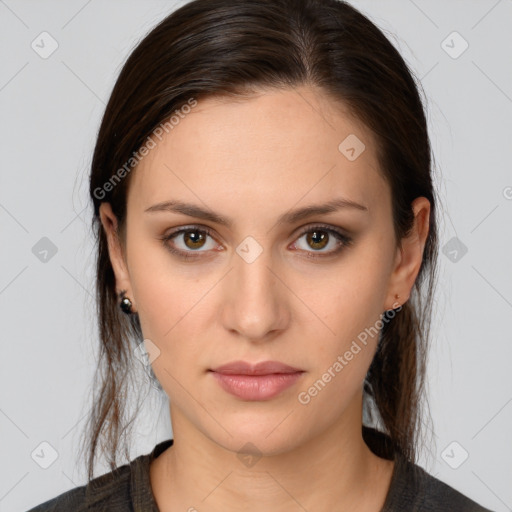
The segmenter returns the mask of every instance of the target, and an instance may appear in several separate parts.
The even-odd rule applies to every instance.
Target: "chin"
[[[226,434],[220,437],[211,438],[219,445],[243,458],[244,455],[249,455],[253,457],[270,456],[279,455],[291,451],[297,444],[298,440],[296,435],[293,435],[286,431],[281,431],[274,427],[280,422],[276,422],[272,428],[268,428],[259,429],[252,426],[247,426],[238,428],[234,425],[227,427],[232,436]]]

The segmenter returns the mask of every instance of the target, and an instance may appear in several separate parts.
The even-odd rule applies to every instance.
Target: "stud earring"
[[[126,297],[125,298],[126,291],[121,291],[119,295],[121,299],[120,303],[120,307],[122,311],[126,314],[131,314],[133,313],[132,308],[132,303],[130,299]]]

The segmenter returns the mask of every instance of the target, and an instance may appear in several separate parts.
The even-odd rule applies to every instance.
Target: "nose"
[[[250,238],[247,244],[239,246],[238,251],[233,254],[232,269],[226,277],[228,281],[225,288],[225,293],[221,316],[224,327],[233,333],[252,342],[261,342],[275,337],[287,327],[291,315],[288,306],[289,292],[280,275],[279,268],[272,259],[271,250]]]

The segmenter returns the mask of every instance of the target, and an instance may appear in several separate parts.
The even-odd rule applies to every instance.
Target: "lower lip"
[[[283,391],[293,385],[301,376],[303,372],[298,372],[282,374],[274,374],[254,376],[244,375],[223,374],[215,372],[212,372],[224,390],[241,399],[254,401],[261,400],[268,400],[278,395]]]

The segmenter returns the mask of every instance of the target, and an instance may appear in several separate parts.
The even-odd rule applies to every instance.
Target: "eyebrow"
[[[342,209],[355,209],[364,212],[368,212],[368,208],[365,206],[344,198],[339,198],[320,204],[310,205],[286,212],[279,217],[277,221],[277,225],[286,224],[292,224],[300,221],[308,217],[336,212]],[[189,216],[198,218],[231,228],[233,224],[233,220],[222,216],[215,212],[203,208],[197,205],[174,200],[170,200],[153,205],[145,210],[145,212],[171,212],[180,213]]]

